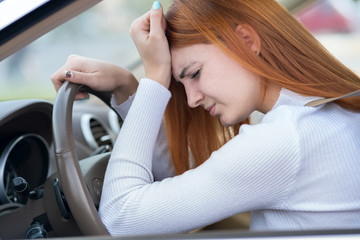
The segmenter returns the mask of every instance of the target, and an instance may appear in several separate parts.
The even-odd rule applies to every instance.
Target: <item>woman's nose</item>
[[[195,87],[193,86],[185,86],[186,95],[187,95],[188,106],[192,108],[195,108],[199,106],[204,97],[204,94]]]

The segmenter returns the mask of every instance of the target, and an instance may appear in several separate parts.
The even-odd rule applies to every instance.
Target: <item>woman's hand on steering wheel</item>
[[[138,82],[132,73],[128,70],[119,66],[110,63],[89,58],[76,55],[70,55],[65,64],[52,75],[51,80],[57,92],[65,80],[67,81],[88,86],[94,90],[101,91],[113,92],[119,105],[137,90]],[[81,99],[88,98],[88,93],[81,93],[83,92],[77,94],[76,98],[77,100]]]

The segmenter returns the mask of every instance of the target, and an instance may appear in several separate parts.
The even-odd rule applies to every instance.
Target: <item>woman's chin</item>
[[[236,124],[234,123],[232,123],[232,122],[222,118],[223,117],[219,117],[219,119],[222,125],[226,127],[230,127],[234,125]]]
[[[219,116],[219,119],[222,125],[226,127],[231,127],[241,122],[247,118],[242,119],[244,118],[238,119],[227,119],[223,117],[225,116]]]

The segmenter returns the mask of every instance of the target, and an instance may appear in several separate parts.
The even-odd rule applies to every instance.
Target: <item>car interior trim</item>
[[[30,186],[34,188],[42,184],[46,181],[50,158],[49,147],[44,138],[37,134],[25,134],[15,138],[9,142],[0,155],[0,172],[4,177],[0,179],[0,203],[8,203],[12,202],[17,203],[26,203],[21,201],[21,196],[17,193],[12,185],[11,179],[19,176],[23,177],[28,181]]]

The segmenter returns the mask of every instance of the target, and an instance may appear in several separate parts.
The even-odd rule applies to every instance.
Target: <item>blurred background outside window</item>
[[[0,101],[25,98],[40,98],[48,100],[54,100],[56,94],[49,77],[65,63],[67,57],[71,54],[76,54],[111,62],[126,67],[131,68],[139,63],[139,55],[128,33],[129,27],[132,21],[150,9],[153,2],[152,0],[104,0],[96,6],[45,35],[12,56],[0,62]],[[319,41],[342,62],[360,75],[360,2],[355,0],[323,0],[316,1],[294,15],[319,39]],[[166,10],[172,0],[160,0]]]
[[[360,75],[360,0],[324,0],[322,1],[318,1],[295,14],[295,16],[309,31],[313,33],[316,38],[334,55],[347,66],[359,75]]]

